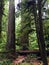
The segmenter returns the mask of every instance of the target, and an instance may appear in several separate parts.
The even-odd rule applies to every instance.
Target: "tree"
[[[8,31],[7,38],[7,42],[6,49],[12,53],[12,55],[15,54],[15,11],[14,0],[9,0],[9,11],[8,24]]]
[[[38,0],[38,6],[37,7],[38,7],[38,10],[39,11],[37,15],[36,4],[34,0],[34,4],[33,4],[33,13],[34,13],[34,17],[35,17],[35,26],[36,26],[37,39],[38,39],[39,50],[41,54],[41,57],[43,62],[43,65],[48,65],[48,63],[47,63],[47,55],[46,55],[46,50],[45,50],[45,40],[44,40],[44,33],[43,33],[43,22],[42,22],[42,4],[41,4],[41,0]],[[37,16],[38,15],[38,16]]]

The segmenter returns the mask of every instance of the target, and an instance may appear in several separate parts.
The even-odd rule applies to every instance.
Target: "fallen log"
[[[24,55],[31,54],[40,54],[40,51],[38,50],[31,50],[33,51],[27,50],[23,51],[22,49],[22,51],[20,50],[15,52],[17,53],[16,54]],[[12,52],[0,52],[0,54],[7,54]],[[49,54],[49,50],[46,50],[47,54],[48,56]]]

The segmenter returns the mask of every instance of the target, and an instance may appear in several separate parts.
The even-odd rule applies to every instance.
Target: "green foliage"
[[[2,40],[1,38],[2,42],[0,44],[0,51],[5,51],[5,47],[7,40],[7,27],[8,15],[8,1],[7,0],[3,2],[5,3],[4,6],[4,11],[2,19]]]
[[[20,2],[21,6],[21,10],[19,10],[16,12],[15,13],[16,18],[15,21],[15,27],[16,41],[15,39],[16,45],[16,49],[19,50],[23,47],[22,46],[20,43],[21,37],[22,36],[27,33],[28,35],[28,40],[29,38],[28,42],[29,41],[28,45],[29,44],[28,48],[29,50],[38,49],[38,45],[37,41],[36,30],[34,18],[34,16],[32,12],[32,8],[31,10],[32,6],[31,8],[32,4],[29,8],[25,7],[27,6],[27,1],[29,0],[25,1],[27,0],[23,0],[21,4]],[[9,1],[6,0],[4,3],[5,3],[4,8],[4,12],[2,20],[2,40],[1,38],[2,42],[1,44],[0,42],[0,51],[5,51],[5,47],[7,42],[7,35],[8,21],[8,16],[9,10],[8,12],[9,5]],[[44,32],[44,36],[46,44],[46,45],[49,44],[49,19],[47,20],[43,20],[43,25],[44,31],[43,29]],[[49,18],[49,8],[46,12],[48,15]],[[30,32],[28,31],[33,30]]]
[[[28,46],[29,50],[38,49],[38,45],[37,41],[36,30],[34,18],[32,11],[33,10],[29,10],[32,8],[28,7],[30,8],[26,8],[26,5],[27,1],[25,0],[26,1],[23,0],[21,4],[21,9],[22,7],[21,12],[21,14],[20,14],[22,18],[20,21],[19,25],[17,25],[17,33],[16,33],[18,37],[17,37],[19,41],[20,36],[24,34],[25,33],[26,33],[31,29],[33,29],[31,33],[28,34],[29,41],[28,45],[29,43],[29,48]],[[49,43],[49,20],[43,20],[43,25],[44,31],[43,29],[44,33],[44,36],[46,44]],[[45,12],[48,13],[49,13],[49,9]],[[18,43],[21,41],[17,42]],[[22,29],[21,27],[22,25]],[[48,16],[49,18],[49,15]],[[18,22],[18,21],[17,20],[17,22]]]
[[[12,61],[10,60],[3,60],[5,61],[0,61],[0,65],[13,65]]]
[[[34,21],[34,17],[32,11],[30,10],[30,6],[28,10],[28,8],[26,8],[27,1],[23,2],[25,1],[22,1],[21,6],[21,11],[20,9],[21,13],[21,19],[19,24],[16,24],[17,27],[16,28],[17,32],[16,33],[17,35],[16,36],[18,40],[17,41],[18,44],[21,44],[19,40],[20,39],[21,41],[21,36],[22,36],[27,33],[28,35],[29,41],[28,39],[29,43],[28,42],[29,46],[28,49],[31,50],[37,48],[38,48],[37,39],[36,34],[36,30]],[[29,31],[32,30],[31,32]],[[24,45],[19,45],[22,46]],[[17,20],[16,22],[18,22]],[[19,16],[20,16],[20,15],[19,14]],[[19,17],[18,16],[18,18],[19,18]],[[26,41],[27,41],[27,40],[26,39]],[[16,47],[17,47],[17,46],[16,45]]]

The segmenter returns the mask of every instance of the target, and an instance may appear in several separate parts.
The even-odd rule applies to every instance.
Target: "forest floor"
[[[38,59],[33,57],[32,59],[29,55],[28,57],[22,56],[17,56],[19,57],[14,60],[6,59],[5,60],[5,56],[2,55],[2,56],[0,56],[0,65],[17,65],[15,64],[20,65],[43,65],[43,62],[40,60],[36,60]],[[49,61],[49,57],[46,59],[48,59],[48,63]],[[2,57],[2,60],[1,58]],[[49,62],[48,64],[49,65]]]
[[[40,61],[37,60],[32,62],[23,62],[23,63],[20,63],[20,65],[43,65],[43,63]],[[16,65],[16,60],[15,63],[12,64]],[[19,64],[18,65],[19,65]]]
[[[38,60],[35,60],[31,62],[26,62],[28,61],[21,62],[17,64],[17,61],[14,62],[10,60],[5,59],[1,61],[0,60],[0,65],[43,65],[43,62]],[[49,65],[49,63],[47,64]]]
[[[12,62],[14,63],[12,64],[17,65],[15,64],[20,65],[43,65],[43,62],[41,60],[37,60],[37,58],[33,58],[29,60],[28,58],[25,59],[25,57],[21,57],[23,58],[16,59]],[[25,61],[22,61],[20,60],[24,60]],[[49,65],[49,63],[47,64]],[[48,59],[49,61],[49,58]],[[27,59],[27,60],[26,61],[26,59]]]

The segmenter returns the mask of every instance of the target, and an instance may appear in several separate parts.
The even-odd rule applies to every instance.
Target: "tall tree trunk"
[[[41,5],[42,7],[41,0],[38,0],[38,10],[39,12],[37,17],[37,13],[35,1],[33,5],[34,10],[33,13],[34,11],[35,22],[36,30],[38,42],[39,48],[40,54],[41,52],[41,56],[43,63],[43,65],[48,65],[47,61],[47,57],[45,47],[45,43],[44,38],[43,29],[42,16],[42,11],[41,13],[42,8]]]
[[[11,52],[13,53],[11,54],[15,54],[15,11],[14,0],[9,0],[9,12],[8,25],[8,31],[7,42],[6,49]]]
[[[38,0],[38,8],[39,12],[38,16],[39,14],[38,22],[39,24],[37,36],[38,36],[38,41],[41,53],[42,61],[43,61],[43,65],[48,65],[47,58],[47,56],[45,46],[45,42],[44,37],[43,28],[42,15],[42,5],[40,0]]]
[[[3,0],[0,0],[0,44],[1,42],[1,38],[2,36],[1,37],[2,25],[2,16],[3,14],[4,2]]]

